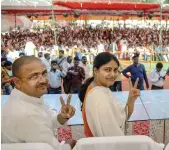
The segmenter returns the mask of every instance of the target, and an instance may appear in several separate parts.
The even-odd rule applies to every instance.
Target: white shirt
[[[60,70],[56,70],[56,72],[53,71],[49,72],[49,77],[48,77],[49,79],[49,83],[52,89],[53,88],[57,88],[61,87],[61,83],[62,83],[61,77],[64,77],[65,76],[64,73],[63,74]]]
[[[153,85],[160,87],[164,86],[164,79],[161,79],[159,80],[160,75],[162,77],[166,76],[165,75],[164,71],[161,70],[160,72],[157,72],[155,68],[153,71],[152,69],[152,73],[151,71],[149,78],[150,82],[152,82],[152,86]]]
[[[59,127],[61,126],[57,120],[57,114],[48,108],[43,102],[43,98],[37,98],[29,96],[22,92],[16,89],[14,89],[9,97],[9,98],[6,103],[2,109],[2,119],[1,126],[2,132],[1,130],[2,138],[2,143],[47,143],[53,147],[56,150],[60,149],[62,146],[66,146],[68,145],[63,145],[61,146],[57,139],[54,135],[54,129]]]
[[[111,136],[120,136],[124,135],[124,130],[126,117],[125,106],[122,105],[119,100],[116,99],[112,94],[112,93],[109,88],[99,86],[92,89],[91,89],[87,95],[85,108],[86,114],[86,118],[90,129],[94,137]]]
[[[7,70],[9,76],[12,77],[13,76],[12,71],[13,70]]]
[[[73,63],[69,63],[66,61],[64,61],[62,65],[62,69],[64,69],[62,71],[66,77],[68,69],[69,68],[71,67],[75,65]]]
[[[18,52],[14,50],[15,51],[10,51],[7,55],[7,59],[13,63],[18,57],[19,59],[19,53]]]
[[[36,52],[35,51],[36,46],[33,44],[34,43],[30,41],[26,43],[25,48],[25,53],[28,57],[29,56],[35,55]]]
[[[98,46],[97,44],[98,52],[99,53],[106,51],[104,50],[104,46],[101,42]]]
[[[41,58],[42,63],[46,66],[47,70],[47,72],[50,72],[51,68],[51,60],[47,60],[46,58]]]
[[[60,57],[56,58],[56,60],[59,66],[62,66],[65,61],[66,61],[66,57],[58,58]]]
[[[79,66],[83,68],[85,72],[85,77],[84,81],[86,81],[90,76],[90,68],[88,64],[86,64],[86,65],[81,62],[79,65]]]

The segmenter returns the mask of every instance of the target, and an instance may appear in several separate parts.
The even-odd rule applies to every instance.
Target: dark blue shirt
[[[140,89],[144,89],[144,79],[146,83],[147,88],[148,87],[149,87],[148,81],[144,65],[142,64],[137,65],[133,64],[127,67],[127,68],[122,71],[122,73],[125,77],[129,78],[130,76],[126,74],[129,73],[131,74],[131,80],[134,87],[134,84],[137,78],[139,78],[138,87],[136,88]]]

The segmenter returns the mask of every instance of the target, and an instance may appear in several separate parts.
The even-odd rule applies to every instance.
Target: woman
[[[135,101],[139,95],[140,94],[138,89],[136,89],[138,82],[138,78],[134,86],[133,88],[130,80],[131,91],[130,89],[128,100],[127,103],[125,107],[113,96],[111,91],[108,87],[113,84],[115,81],[118,75],[119,62],[115,56],[107,52],[104,52],[97,55],[94,61],[93,68],[94,77],[90,78],[86,82],[81,88],[79,95],[80,100],[83,102],[82,112],[84,123],[84,129],[86,137],[90,137],[113,136],[117,136],[124,135],[124,129],[126,118],[130,117],[133,111]]]

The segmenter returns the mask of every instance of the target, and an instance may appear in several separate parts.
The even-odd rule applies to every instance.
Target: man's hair
[[[8,61],[7,60],[4,64],[4,67],[11,66],[12,64],[12,62]]]
[[[132,59],[140,57],[139,56],[139,54],[137,53],[133,55],[135,56],[132,57]]]
[[[163,68],[163,64],[160,62],[156,64],[156,68]]]
[[[38,54],[44,54],[42,52],[38,52]]]
[[[82,56],[82,59],[87,58],[86,56]]]
[[[1,58],[1,62],[6,61],[7,61],[7,58]]]
[[[59,54],[60,53],[64,54],[64,50],[59,50]]]
[[[51,66],[53,64],[58,64],[56,60],[52,60],[51,62]]]
[[[13,77],[18,77],[23,66],[31,63],[34,61],[40,61],[41,63],[41,60],[40,59],[33,56],[24,56],[15,60],[12,66],[12,69]]]
[[[75,59],[73,60],[77,61],[81,61],[80,60],[77,56],[73,58]]]
[[[22,55],[25,56],[25,52],[24,54],[23,52],[18,55],[20,56]]]
[[[1,50],[1,54],[5,53],[5,51],[3,50]]]
[[[51,55],[49,53],[45,53],[44,56],[45,58]]]
[[[67,60],[70,58],[72,58],[72,56],[67,56]]]

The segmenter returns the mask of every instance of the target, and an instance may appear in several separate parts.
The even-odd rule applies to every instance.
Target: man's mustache
[[[44,86],[48,86],[48,83],[46,81],[45,83],[41,83],[36,86],[37,88],[40,87]]]

